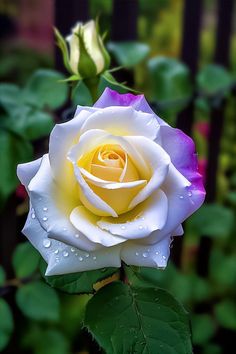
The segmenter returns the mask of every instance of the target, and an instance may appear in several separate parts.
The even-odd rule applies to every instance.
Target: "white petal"
[[[121,236],[127,239],[134,239],[143,238],[149,235],[155,230],[161,230],[164,226],[166,222],[168,210],[168,201],[166,196],[164,192],[159,189],[153,193],[154,194],[141,204],[131,211],[114,219],[110,217],[104,217],[96,223],[101,229],[109,231],[112,234]]]
[[[140,111],[136,111],[133,107],[120,107],[108,107],[94,113],[86,120],[81,129],[82,133],[89,130],[94,129],[101,129],[106,131],[114,135],[123,136],[131,135],[138,136],[144,136],[152,140],[156,139],[156,137],[160,127],[154,114],[146,113]]]
[[[66,243],[72,246],[87,250],[94,250],[99,248],[99,245],[92,243],[72,225],[69,219],[69,213],[67,216],[59,207],[57,199],[60,192],[60,188],[56,184],[53,179],[49,162],[48,155],[44,155],[39,171],[31,181],[29,185],[30,197],[31,203],[37,218],[41,224],[42,228],[48,232],[48,237],[53,238]],[[73,207],[69,211],[70,214]]]
[[[92,20],[88,22],[83,26],[83,36],[86,47],[97,69],[97,74],[98,74],[103,71],[105,63],[105,62],[98,40],[98,31],[97,33],[95,22]]]
[[[96,251],[90,252],[80,250],[53,239],[49,239],[46,231],[41,226],[37,219],[31,217],[32,209],[31,209],[24,228],[22,232],[39,252],[48,264],[46,275],[54,275],[85,271],[108,267],[120,267],[120,246],[118,246],[107,248],[102,248]]]
[[[22,184],[26,187],[28,187],[28,185],[37,172],[40,166],[42,159],[43,158],[40,158],[38,159],[28,163],[20,164],[17,167],[17,175]]]
[[[124,242],[126,239],[113,235],[108,232],[103,230],[97,226],[97,223],[100,218],[90,212],[83,206],[79,206],[73,210],[70,216],[70,220],[77,230],[81,232],[91,241],[95,243],[98,243],[106,247],[110,247]]]
[[[146,199],[157,189],[161,186],[167,176],[170,162],[170,158],[168,154],[163,150],[161,146],[144,137],[138,136],[136,137],[126,137],[127,141],[141,154],[143,158],[149,166],[152,171],[152,176],[147,184],[138,194],[131,202],[129,208],[131,209]]]
[[[89,172],[82,168],[79,168],[83,176],[84,175],[86,177],[91,184],[102,187],[102,188],[111,189],[121,189],[125,188],[125,189],[134,187],[146,184],[147,181],[145,180],[140,180],[128,182],[119,182],[109,181],[103,180],[89,173]]]
[[[81,127],[86,120],[94,110],[84,106],[84,110],[79,107],[78,106],[75,117],[71,120],[65,123],[60,124],[56,124],[52,131],[50,135],[49,146],[49,158],[55,180],[56,179],[64,181],[64,176],[63,175],[65,164],[68,163],[67,158],[67,154],[70,149],[73,145],[77,143],[80,137],[80,131]]]
[[[171,163],[169,170],[168,176],[162,186],[162,188],[166,195],[168,199],[168,214],[166,224],[162,230],[158,231],[146,239],[147,242],[154,243],[166,236],[167,234],[171,234],[173,237],[176,232],[176,228],[181,235],[182,229],[179,228],[181,223],[192,213],[192,196],[189,195],[188,188],[190,183]]]
[[[121,254],[121,258],[126,264],[131,265],[148,267],[152,267],[165,268],[170,254],[170,235],[167,235],[164,239],[157,243],[152,245],[143,245],[136,243],[132,241],[125,243],[122,249]]]
[[[182,225],[180,224],[174,231],[172,234],[172,236],[181,236],[185,233],[184,232]]]

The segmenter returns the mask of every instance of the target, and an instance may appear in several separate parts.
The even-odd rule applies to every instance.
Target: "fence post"
[[[216,197],[217,181],[217,175],[219,159],[221,138],[223,130],[224,120],[225,102],[222,102],[220,106],[212,110],[210,122],[210,131],[208,149],[208,151],[206,181],[206,203],[213,203]],[[227,66],[229,66],[230,48],[230,42],[232,27],[233,10],[234,6],[234,0],[218,0],[218,19],[216,37],[216,47],[214,60],[216,64]],[[212,244],[212,240],[208,237],[202,236],[199,249],[197,268],[199,275],[206,276],[208,272],[208,266],[210,253]]]
[[[116,42],[123,41],[131,41],[137,39],[137,30],[138,8],[138,0],[113,0],[112,26],[111,31],[111,40]],[[128,85],[132,86],[134,82],[133,72],[130,70],[124,69],[114,73],[115,78],[120,82],[127,82]]]
[[[193,81],[198,68],[199,50],[199,45],[201,25],[202,10],[203,4],[202,0],[185,0],[184,7],[183,23],[182,36],[182,41],[181,60],[190,68],[191,75]],[[177,120],[177,128],[183,130],[186,134],[191,135],[193,123],[194,115],[194,102],[192,99],[188,106],[178,115]],[[180,267],[181,265],[182,254],[183,244],[183,237],[176,237],[174,241],[174,247],[172,248],[171,257],[176,266]]]

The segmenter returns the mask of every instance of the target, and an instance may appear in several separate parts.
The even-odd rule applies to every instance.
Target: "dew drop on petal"
[[[96,260],[98,258],[95,256],[93,256],[93,260]]]
[[[148,253],[146,252],[145,252],[142,254],[144,258],[147,258],[148,257]]]
[[[68,257],[69,255],[70,254],[66,251],[64,251],[63,254],[64,257]]]
[[[188,196],[191,197],[192,196],[192,192],[188,192]]]
[[[56,263],[59,263],[59,257],[56,257],[55,259]]]
[[[157,251],[154,253],[157,255],[159,255],[159,252]]]
[[[141,225],[140,224],[138,228],[141,230],[143,229],[143,226]]]
[[[43,245],[45,248],[49,248],[51,245],[51,241],[47,238],[46,237],[43,241]]]
[[[122,230],[126,229],[126,226],[122,225],[121,228]]]
[[[79,234],[75,234],[75,238],[79,238]]]
[[[162,257],[165,261],[166,260],[166,256],[163,255]]]
[[[67,230],[64,226],[63,231],[67,231]]]
[[[48,209],[49,208],[45,207],[44,206],[43,211],[48,211]]]
[[[57,249],[53,252],[56,254],[60,253],[59,252],[59,250]]]
[[[34,219],[35,219],[35,213],[34,212],[31,214],[31,218]]]
[[[185,198],[181,195],[178,197],[181,199]]]
[[[71,251],[72,253],[75,252],[75,248],[71,247]]]
[[[90,256],[88,252],[86,255],[85,253],[85,257],[88,258]]]
[[[79,259],[79,261],[83,261],[83,257],[80,256]]]
[[[47,217],[43,217],[43,221],[47,221],[49,219]]]
[[[136,252],[135,255],[138,256],[139,256],[139,252]]]

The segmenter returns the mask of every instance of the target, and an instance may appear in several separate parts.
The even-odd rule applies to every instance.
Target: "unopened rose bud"
[[[108,69],[110,62],[110,58],[108,53],[105,48],[101,37],[98,32],[95,22],[92,20],[84,24],[80,23],[76,24],[71,33],[66,39],[69,45],[69,51],[67,44],[64,39],[56,29],[55,32],[57,38],[57,42],[63,54],[64,63],[68,71],[74,76],[76,76],[80,79],[85,79],[94,77],[102,73]]]

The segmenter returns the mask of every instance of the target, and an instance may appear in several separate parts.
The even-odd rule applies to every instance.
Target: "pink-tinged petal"
[[[195,145],[192,139],[180,130],[173,128],[169,126],[162,126],[160,130],[161,139],[163,148],[169,155],[173,164],[182,175],[186,177],[187,180],[191,182],[191,186],[189,188],[189,193],[193,194],[195,198],[195,211],[200,207],[204,200],[205,196],[205,190],[203,185],[203,181],[202,177],[198,171],[198,164],[197,155],[195,151]]]
[[[152,245],[145,245],[134,241],[125,243],[122,249],[121,254],[121,258],[126,264],[131,265],[147,267],[152,267],[165,268],[170,254],[170,248],[171,236],[167,235],[164,239]]]
[[[155,114],[147,102],[144,96],[145,95],[135,95],[130,93],[122,94],[119,93],[109,88],[106,88],[100,97],[94,105],[94,107],[101,108],[103,108],[113,106],[131,106],[137,111],[141,111],[147,113]],[[156,118],[159,124],[166,124],[163,120],[156,115]]]

